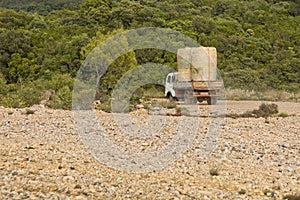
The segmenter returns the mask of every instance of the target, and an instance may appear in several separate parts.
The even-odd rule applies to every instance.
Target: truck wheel
[[[207,104],[210,105],[211,105],[212,101],[211,103],[211,98],[208,98],[207,100]]]
[[[191,91],[187,90],[186,92],[185,90],[184,96],[184,100],[185,104],[197,104],[197,98],[193,96]]]
[[[212,98],[212,105],[216,105],[217,103],[217,97],[213,97],[215,98]]]
[[[189,90],[186,90],[184,93],[184,103],[186,104],[190,104],[191,102],[190,98],[191,100],[191,95]]]
[[[217,103],[217,98],[215,97],[210,97],[212,98],[208,98],[207,101],[208,105],[216,105]]]
[[[203,98],[199,98],[198,96],[197,100],[199,103],[203,102]]]
[[[168,96],[169,101],[172,102],[176,99],[170,94]]]

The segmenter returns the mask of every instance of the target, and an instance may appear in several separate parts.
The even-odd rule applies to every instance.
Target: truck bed
[[[223,86],[223,81],[193,81],[192,83],[194,91],[195,90],[217,90],[222,88]]]
[[[173,83],[174,88],[179,89],[184,89],[193,88],[193,90],[214,90],[221,89],[223,86],[223,81],[188,81],[184,82],[177,82]]]

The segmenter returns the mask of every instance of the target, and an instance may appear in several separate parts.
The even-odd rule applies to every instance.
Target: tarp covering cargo
[[[179,77],[179,81],[216,81],[217,77],[217,52],[215,47],[203,47],[189,48],[179,49],[177,53],[177,58]]]

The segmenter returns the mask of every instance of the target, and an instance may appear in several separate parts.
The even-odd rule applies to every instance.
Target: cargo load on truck
[[[181,74],[179,81],[216,81],[217,77],[217,55],[216,48],[212,47],[199,47],[195,48],[189,48],[179,49],[177,55],[178,72]]]

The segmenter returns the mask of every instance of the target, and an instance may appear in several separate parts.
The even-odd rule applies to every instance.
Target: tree
[[[102,34],[101,32],[97,32],[96,36],[91,39],[89,44],[82,48],[82,53],[83,57],[87,57],[91,52],[91,57],[87,58],[90,60],[97,59],[96,57],[99,56],[104,59],[104,63],[99,63],[99,72],[101,75],[98,83],[97,93],[95,98],[99,99],[103,102],[110,103],[110,96],[113,89],[115,85],[122,76],[129,70],[135,67],[137,63],[134,52],[128,52],[127,54],[121,55],[116,59],[114,61],[112,56],[119,52],[119,48],[127,49],[128,43],[126,37],[122,36],[117,40],[111,40],[110,46],[102,46],[102,49],[97,49],[96,47],[101,44],[112,36],[119,33],[124,31],[120,29],[115,31],[111,32],[106,35]],[[106,67],[106,63],[111,63],[107,70]],[[96,69],[91,69],[94,70],[96,74]],[[106,51],[101,51],[104,49]]]

